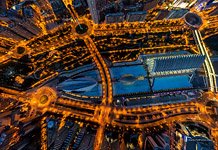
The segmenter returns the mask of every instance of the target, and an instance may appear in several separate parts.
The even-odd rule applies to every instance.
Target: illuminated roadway
[[[66,7],[69,11],[74,22],[78,22],[78,15],[75,10],[72,3],[73,3],[73,0],[63,0],[64,3]]]
[[[109,124],[113,126],[117,126],[129,128],[142,128],[149,127],[166,123],[177,121],[189,121],[191,120],[197,122],[202,123],[208,126],[218,126],[208,115],[209,108],[205,106],[205,104],[201,102],[195,101],[187,102],[185,103],[162,105],[155,106],[142,108],[143,107],[127,108],[121,108],[112,106],[110,111],[108,115],[113,116],[108,121],[106,117],[104,122],[99,122],[100,118],[96,118],[94,114],[96,110],[106,108],[106,106],[102,105],[88,104],[86,103],[74,102],[68,99],[58,98],[56,104],[52,104],[47,108],[45,108],[47,112],[58,114],[63,114],[61,115],[77,118],[91,122],[99,123],[100,125],[99,130],[96,135],[104,135],[105,124]],[[95,140],[100,140],[98,144],[95,148],[100,148],[102,142],[99,138]],[[75,109],[69,107],[76,107],[76,111]],[[61,104],[62,106],[58,105]]]
[[[112,105],[113,101],[113,88],[110,73],[107,65],[96,46],[93,40],[90,36],[92,34],[101,35],[118,34],[139,32],[139,33],[171,31],[183,30],[185,28],[184,23],[181,19],[171,21],[167,20],[162,24],[166,27],[155,27],[155,24],[161,24],[162,21],[156,21],[148,23],[128,23],[116,25],[115,24],[109,25],[101,24],[103,25],[94,25],[94,26],[90,34],[88,32],[81,36],[87,47],[92,59],[96,65],[101,77],[102,91],[102,104],[95,104],[79,101],[74,101],[67,98],[59,97],[56,95],[56,91],[51,88],[42,86],[40,85],[43,83],[58,76],[59,73],[55,72],[50,76],[31,86],[32,89],[25,92],[22,92],[6,88],[0,87],[1,92],[0,97],[5,99],[10,98],[14,99],[23,103],[27,103],[37,111],[44,113],[49,112],[56,114],[61,114],[64,116],[68,116],[99,124],[94,145],[94,150],[99,150],[103,141],[104,131],[107,125],[131,128],[144,128],[171,122],[176,121],[184,121],[191,120],[202,123],[208,126],[212,126],[217,130],[218,125],[209,117],[207,107],[202,103],[197,101],[178,104],[162,105],[142,108],[142,107],[127,108],[123,107],[116,107]],[[50,47],[51,49],[63,46],[67,44],[72,40],[77,39],[81,35],[75,35],[70,28],[68,32],[66,30],[66,38],[62,39],[64,41],[57,42],[59,34],[48,41],[50,42],[44,44],[40,49],[39,45],[35,45],[34,40],[44,35],[41,35],[29,41],[23,42],[19,46],[26,46],[30,47],[30,42],[33,42],[33,51],[31,48],[26,50],[31,54],[35,55]],[[204,55],[206,55],[206,59],[205,63],[209,79],[210,90],[215,92],[217,89],[214,70],[207,51],[202,40],[201,35],[198,30],[194,30],[193,32],[200,51]],[[75,28],[75,20],[78,24],[79,19],[72,6],[72,1],[63,1],[69,10],[70,10],[74,23],[65,24],[70,27]],[[45,125],[44,120],[47,118],[43,118],[41,123],[42,125],[42,145],[41,149],[46,149]],[[42,94],[52,97],[46,104],[40,104],[38,100]],[[13,50],[12,52],[2,57],[4,61],[11,58],[12,53],[15,58],[20,58],[22,55],[17,56]],[[48,32],[43,31],[43,34],[50,34],[54,33],[61,28]],[[175,26],[171,25],[170,22],[173,22]],[[43,92],[39,92],[43,87]],[[213,136],[217,136],[214,132]],[[50,40],[55,40],[51,42]]]
[[[209,79],[209,87],[212,92],[217,92],[217,87],[216,78],[214,69],[209,55],[206,48],[201,36],[201,34],[199,30],[194,30],[193,32],[195,39],[196,42],[201,53],[202,54],[206,56],[205,63],[205,64],[207,75]]]
[[[98,130],[97,131],[96,138],[94,146],[94,149],[98,150],[98,149],[102,148],[100,147],[103,141],[104,131],[106,123],[109,119],[109,114],[111,110],[111,108],[109,107],[113,101],[112,84],[109,70],[106,63],[105,62],[101,56],[94,43],[90,37],[89,36],[85,36],[85,40],[84,40],[88,48],[89,49],[93,59],[94,59],[95,64],[96,64],[100,74],[102,82],[102,103],[100,107],[100,110],[98,109],[95,110],[95,117],[97,117],[99,121],[100,126]]]
[[[110,25],[106,24],[94,25],[93,31],[95,36],[111,35],[109,34],[117,35],[127,33],[148,33],[154,33],[170,31],[175,31],[182,30],[185,28],[183,19],[175,19],[173,20],[157,20],[150,22],[130,22],[123,24],[125,23],[112,24]]]

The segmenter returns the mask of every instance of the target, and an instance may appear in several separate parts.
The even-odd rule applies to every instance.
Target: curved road
[[[217,86],[215,73],[212,62],[211,61],[210,57],[204,43],[202,39],[201,34],[199,30],[194,30],[193,32],[194,38],[202,55],[205,55],[206,56],[205,63],[206,72],[209,79],[209,85],[210,91],[215,92],[217,92]]]

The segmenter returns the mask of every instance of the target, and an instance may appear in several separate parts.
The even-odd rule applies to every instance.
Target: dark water
[[[218,34],[213,36],[212,36],[204,40],[205,43],[209,48],[214,55],[218,55]]]

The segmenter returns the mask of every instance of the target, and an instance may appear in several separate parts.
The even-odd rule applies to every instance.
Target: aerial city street
[[[0,0],[0,150],[218,150],[218,32],[218,0],[212,0]]]

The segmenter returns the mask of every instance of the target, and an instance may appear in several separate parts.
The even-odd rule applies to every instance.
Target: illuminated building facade
[[[148,69],[151,74],[151,76],[165,75],[176,74],[182,74],[186,73],[187,74],[192,73],[196,70],[201,67],[204,61],[205,57],[206,56],[201,55],[191,54],[181,54],[179,55],[168,55],[155,57],[149,58],[146,60],[146,64],[148,64]]]

